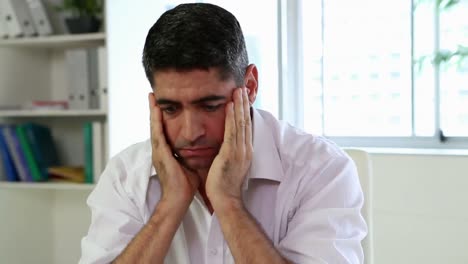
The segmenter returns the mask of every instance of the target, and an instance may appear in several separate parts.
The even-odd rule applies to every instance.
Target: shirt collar
[[[248,184],[250,180],[259,179],[263,179],[281,182],[283,175],[283,169],[281,165],[281,161],[276,143],[273,137],[272,128],[267,123],[267,119],[266,121],[257,109],[253,108],[252,118],[253,128],[253,146],[254,152],[250,168],[243,185],[243,190],[248,189]]]
[[[247,190],[249,181],[256,179],[263,179],[281,182],[283,175],[283,169],[281,165],[281,161],[275,141],[272,134],[271,128],[267,125],[266,121],[256,109],[252,107],[253,141],[253,147],[254,151],[251,165],[243,185],[243,190]],[[151,166],[150,176],[156,176],[157,174],[154,166]]]

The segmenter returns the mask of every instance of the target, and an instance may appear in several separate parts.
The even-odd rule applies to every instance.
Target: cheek
[[[216,142],[220,143],[222,142],[224,138],[225,122],[225,117],[224,113],[220,113],[220,114],[213,118],[211,118],[206,122],[207,126],[207,131],[210,137],[216,141]]]
[[[175,120],[171,120],[169,121],[165,120],[163,121],[164,127],[164,135],[167,141],[167,142],[170,146],[174,146],[175,143],[178,136],[178,131],[177,127],[178,127],[176,122],[173,121]]]

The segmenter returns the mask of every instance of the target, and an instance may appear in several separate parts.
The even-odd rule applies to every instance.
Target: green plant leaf
[[[94,16],[98,17],[102,15],[103,5],[103,0],[63,0],[61,5],[56,6],[56,9],[62,12],[70,12],[74,17],[81,16]]]
[[[447,10],[458,4],[461,1],[459,0],[437,0],[437,5],[439,8],[439,10]]]

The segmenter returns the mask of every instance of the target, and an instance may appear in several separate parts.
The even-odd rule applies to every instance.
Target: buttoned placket
[[[220,264],[224,263],[224,249],[223,251],[224,244],[224,240],[220,225],[218,220],[215,214],[213,214],[207,243],[206,254],[205,252],[206,260],[206,264]]]

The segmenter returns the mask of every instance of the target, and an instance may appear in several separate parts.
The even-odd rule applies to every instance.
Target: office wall
[[[371,154],[374,172],[374,221],[375,263],[381,264],[392,263],[422,263],[426,264],[435,263],[468,263],[468,156],[440,155],[375,154]]]
[[[149,138],[149,121],[148,93],[152,91],[151,87],[147,81],[141,61],[143,48],[148,30],[165,10],[165,1],[141,0],[136,4],[130,1],[116,0],[106,8],[107,28],[107,39],[109,70],[109,132],[109,155],[113,156],[133,143]]]

